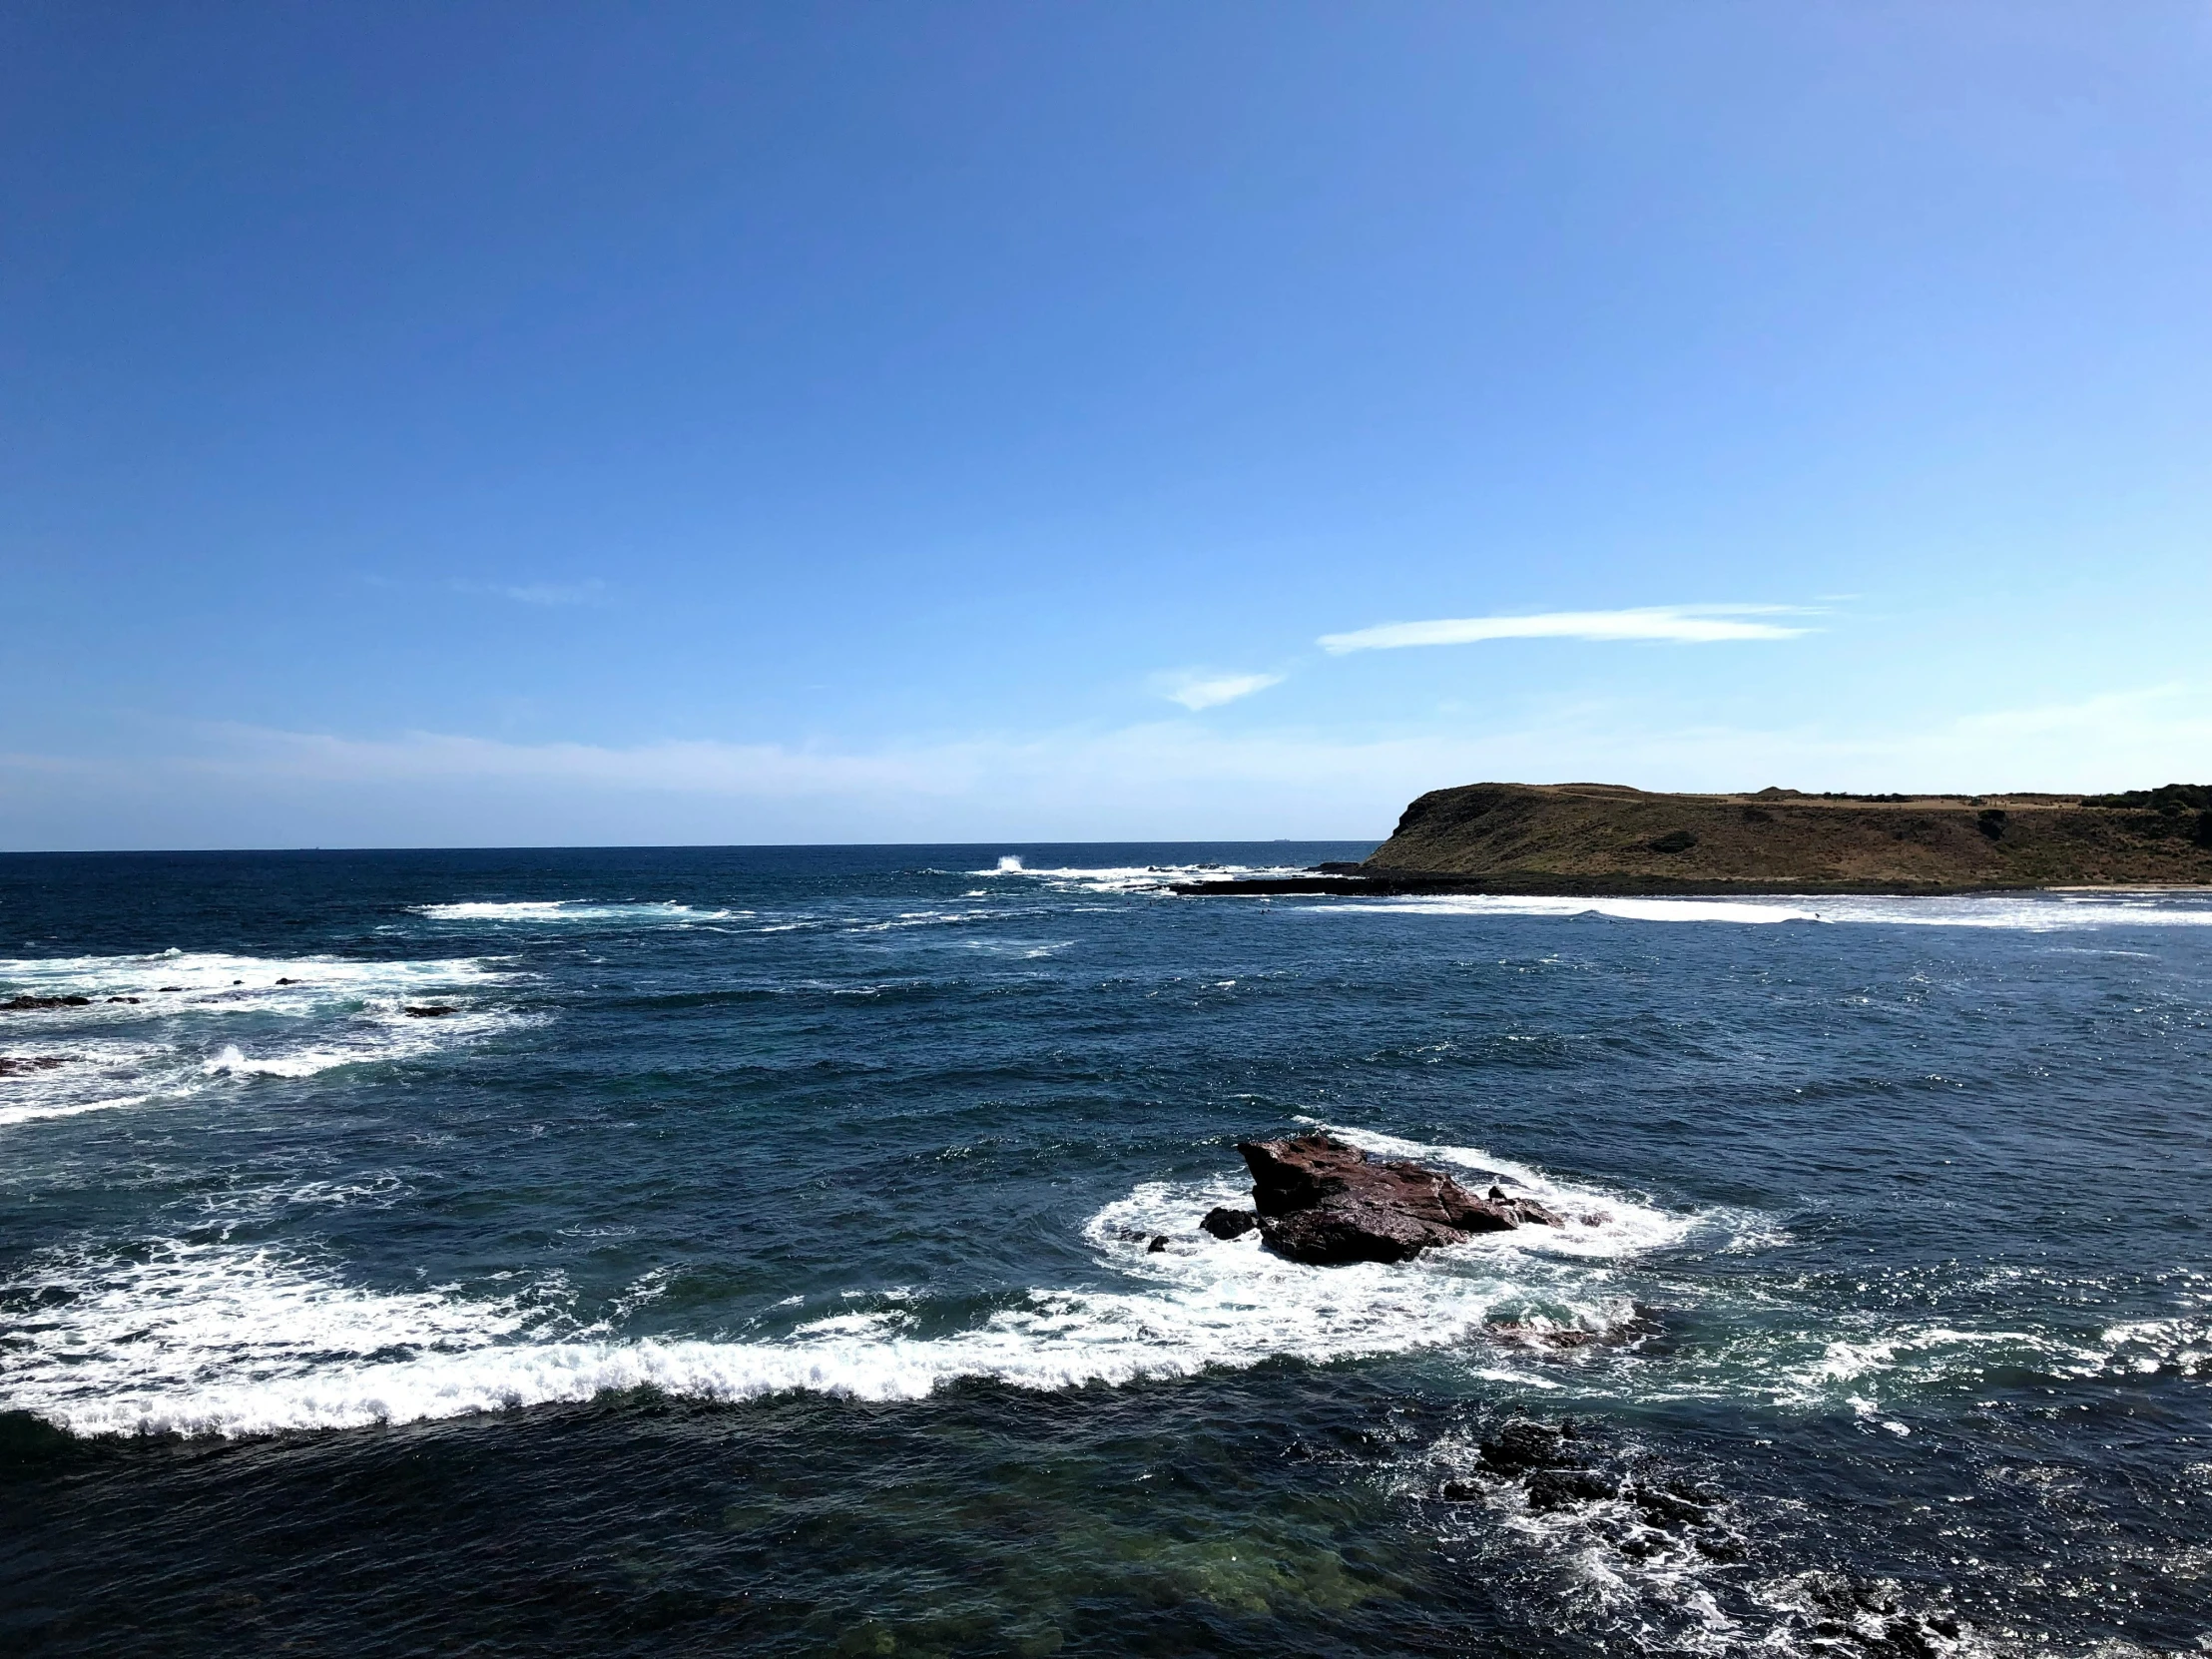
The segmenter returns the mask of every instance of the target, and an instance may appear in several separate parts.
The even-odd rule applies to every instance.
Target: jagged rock
[[[1168,1235],[1155,1235],[1150,1238],[1147,1248],[1148,1253],[1164,1253],[1169,1249],[1170,1241]]]
[[[0,1011],[29,1011],[48,1010],[69,1007],[81,1007],[90,1005],[92,998],[82,995],[69,995],[45,997],[23,994],[19,994],[4,1002],[0,1002]]]
[[[1221,1240],[1228,1241],[1241,1237],[1259,1226],[1259,1217],[1251,1211],[1216,1207],[1203,1218],[1200,1224],[1202,1230]]]
[[[1474,1234],[1512,1229],[1524,1224],[1559,1225],[1559,1218],[1532,1200],[1507,1197],[1496,1187],[1489,1198],[1475,1198],[1447,1176],[1410,1162],[1377,1160],[1335,1137],[1317,1133],[1286,1140],[1240,1143],[1239,1149],[1254,1177],[1258,1224],[1269,1249],[1309,1265],[1339,1265],[1356,1261],[1404,1262],[1429,1246],[1453,1243]]]
[[[1564,1219],[1533,1199],[1525,1197],[1515,1198],[1509,1197],[1500,1186],[1492,1185],[1485,1198],[1489,1204],[1509,1208],[1519,1222],[1555,1226],[1564,1225]]]
[[[407,1006],[403,1008],[404,1014],[410,1017],[424,1018],[445,1017],[458,1012],[454,1007],[439,1005],[428,1005],[424,1006]]]

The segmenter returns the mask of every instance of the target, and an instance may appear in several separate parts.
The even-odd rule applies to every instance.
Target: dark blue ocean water
[[[2212,1626],[2212,901],[2127,895],[1721,902],[1175,898],[1167,866],[1299,866],[1364,846],[1238,845],[51,856],[0,858],[0,996],[87,994],[89,1006],[1,1015],[0,1318],[0,1649],[53,1654],[1889,1654],[2201,1652]],[[1594,1222],[1473,1242],[1402,1268],[1305,1269],[1196,1232],[1199,1215],[1242,1190],[1235,1139],[1320,1125],[1466,1174],[1489,1172]]]

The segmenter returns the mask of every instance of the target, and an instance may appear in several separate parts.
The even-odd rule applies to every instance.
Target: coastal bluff
[[[1333,865],[1301,882],[1236,882],[1244,890],[1448,890],[1532,893],[1705,892],[1930,892],[2011,888],[2212,884],[2212,786],[2173,785],[2115,795],[1815,795],[1777,788],[1731,795],[1661,794],[1618,785],[1485,783],[1427,792],[1408,805],[1389,838],[1359,865]]]

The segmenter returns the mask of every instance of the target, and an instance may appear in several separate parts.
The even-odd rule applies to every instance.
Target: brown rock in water
[[[1258,1216],[1251,1211],[1216,1207],[1203,1218],[1200,1224],[1202,1230],[1223,1241],[1234,1240],[1255,1229],[1260,1225]]]
[[[1455,1243],[1462,1235],[1447,1227],[1379,1206],[1355,1202],[1298,1211],[1286,1216],[1262,1217],[1260,1224],[1265,1244],[1278,1254],[1308,1265],[1339,1265],[1364,1261],[1398,1263],[1410,1260],[1430,1245]]]
[[[1403,1262],[1429,1246],[1453,1243],[1473,1234],[1513,1229],[1527,1222],[1557,1226],[1558,1218],[1531,1200],[1507,1198],[1496,1188],[1490,1198],[1476,1199],[1449,1177],[1407,1161],[1379,1161],[1328,1134],[1310,1134],[1287,1140],[1240,1143],[1239,1149],[1254,1177],[1259,1226],[1270,1250],[1311,1265],[1336,1265],[1358,1261]]]

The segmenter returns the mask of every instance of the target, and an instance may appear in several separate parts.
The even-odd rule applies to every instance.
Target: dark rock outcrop
[[[402,1009],[406,1016],[418,1018],[432,1018],[450,1016],[458,1011],[454,1007],[441,1005],[427,1005],[423,1006],[407,1006]]]
[[[1508,1230],[1526,1224],[1559,1225],[1559,1218],[1532,1200],[1511,1198],[1495,1186],[1485,1198],[1474,1197],[1447,1176],[1407,1161],[1381,1161],[1327,1134],[1309,1134],[1287,1140],[1240,1143],[1239,1149],[1253,1175],[1258,1225],[1269,1250],[1309,1265],[1339,1265],[1358,1261],[1404,1262],[1430,1246],[1455,1243],[1475,1234]]]
[[[1202,1230],[1221,1240],[1228,1241],[1241,1237],[1259,1226],[1259,1218],[1253,1211],[1216,1207],[1203,1218],[1200,1224]]]
[[[82,995],[69,995],[44,997],[25,994],[19,994],[4,1002],[0,1002],[0,1011],[34,1011],[89,1006],[92,998]]]

